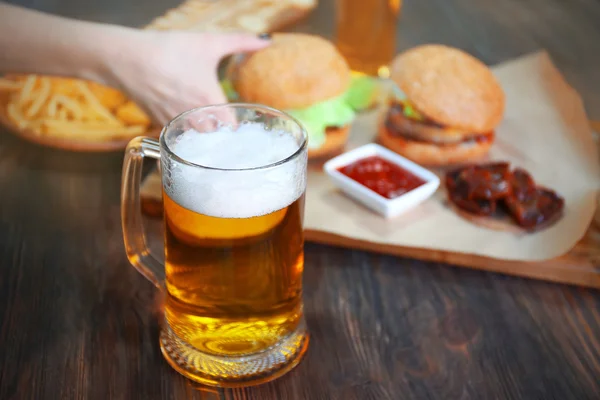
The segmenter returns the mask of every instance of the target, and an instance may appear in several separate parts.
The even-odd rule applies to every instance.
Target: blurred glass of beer
[[[335,42],[339,50],[346,58],[352,70],[369,75],[386,77],[388,73],[388,66],[395,54],[397,22],[403,0],[336,0],[336,19]]]
[[[308,341],[303,314],[302,294],[303,252],[303,223],[307,157],[305,132],[294,120],[275,110],[247,105],[230,105],[228,109],[240,122],[234,129],[230,126],[215,128],[211,119],[204,120],[198,111],[168,125],[161,139],[160,153],[163,184],[165,261],[165,325],[161,334],[161,348],[168,362],[182,374],[202,383],[226,386],[246,385],[271,380],[295,366],[306,349]]]

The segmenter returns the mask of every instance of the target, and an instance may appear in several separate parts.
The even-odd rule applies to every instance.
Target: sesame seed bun
[[[478,59],[459,49],[437,44],[430,44],[416,47],[398,55],[392,62],[390,77],[404,93],[414,107],[425,116],[441,125],[469,131],[473,133],[483,133],[491,131],[499,124],[503,117],[505,105],[505,95],[500,85],[489,68]]]
[[[262,104],[283,110],[304,108],[340,95],[348,88],[351,76],[348,64],[332,43],[318,36],[298,33],[281,33],[273,35],[271,45],[247,56],[236,68],[236,74],[233,84],[242,101]]]
[[[487,140],[480,141],[462,142],[450,144],[441,144],[412,140],[404,137],[391,134],[384,124],[380,124],[378,137],[381,144],[393,151],[421,165],[434,166],[445,166],[454,164],[458,164],[483,158],[489,151],[495,140],[495,135],[491,133],[487,135]]]

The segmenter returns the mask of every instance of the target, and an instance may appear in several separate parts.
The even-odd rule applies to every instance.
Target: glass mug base
[[[304,319],[294,331],[275,345],[258,353],[237,357],[218,356],[201,352],[177,336],[165,320],[160,335],[160,345],[162,353],[167,362],[178,372],[187,378],[204,385],[229,388],[252,386],[271,381],[287,373],[300,363],[308,348],[309,338]]]

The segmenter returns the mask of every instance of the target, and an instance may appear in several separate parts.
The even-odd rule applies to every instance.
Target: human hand
[[[223,57],[231,54],[255,51],[269,45],[269,41],[250,34],[231,33],[225,34],[183,32],[142,31],[136,41],[123,44],[122,58],[118,68],[114,72],[121,88],[159,124],[164,125],[180,113],[196,107],[228,102],[218,81],[217,70],[219,62]]]

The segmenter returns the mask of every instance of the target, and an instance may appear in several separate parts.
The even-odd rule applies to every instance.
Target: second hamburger
[[[344,147],[348,138],[351,123],[354,119],[357,111],[367,107],[374,101],[376,86],[370,78],[352,74],[346,61],[332,43],[319,36],[295,33],[281,33],[273,35],[271,45],[254,53],[243,56],[230,67],[227,80],[222,82],[230,100],[262,104],[284,111],[296,118],[306,128],[308,135],[308,158],[319,158],[331,155]]]
[[[495,130],[503,117],[505,105],[505,95],[500,85],[488,67],[477,59],[461,50],[442,45],[431,44],[413,48],[397,56],[391,66],[391,78],[397,86],[397,93],[391,103],[379,130],[379,140],[386,147],[420,164],[438,166],[461,163],[480,158],[487,154],[495,140]]]

